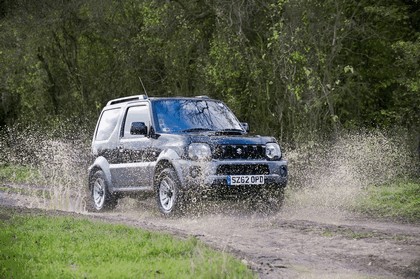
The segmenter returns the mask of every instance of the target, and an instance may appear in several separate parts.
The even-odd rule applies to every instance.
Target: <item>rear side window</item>
[[[96,136],[96,141],[100,141],[109,139],[117,124],[119,114],[120,110],[118,107],[117,109],[113,109],[104,111],[102,114],[98,128]]]

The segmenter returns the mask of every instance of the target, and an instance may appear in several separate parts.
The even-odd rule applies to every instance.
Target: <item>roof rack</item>
[[[147,99],[147,96],[145,95],[135,95],[137,96],[132,96],[124,97],[116,99],[110,100],[107,104],[107,106],[121,103],[126,102],[138,100],[143,100]]]
[[[210,97],[205,95],[201,95],[199,96],[195,96],[195,98],[201,98],[206,99],[210,99]]]

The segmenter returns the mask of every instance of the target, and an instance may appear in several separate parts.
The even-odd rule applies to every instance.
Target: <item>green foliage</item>
[[[237,260],[227,254],[214,251],[193,238],[182,241],[165,234],[153,233],[121,225],[113,225],[76,218],[59,216],[33,215],[18,213],[6,208],[0,208],[0,224],[2,228],[0,232],[0,277],[5,278],[114,278],[143,278],[147,277],[174,278],[254,278],[253,273]]]
[[[126,1],[96,0],[52,1],[35,1],[15,0],[2,3],[0,9],[0,126],[21,122],[35,122],[50,126],[51,119],[61,120],[70,116],[75,119],[95,119],[101,108],[109,99],[143,92],[139,77],[143,81],[150,96],[207,95],[224,100],[232,107],[242,121],[248,122],[255,133],[270,133],[287,142],[299,142],[326,136],[335,136],[340,129],[351,129],[401,126],[416,131],[420,125],[420,96],[419,2],[396,0],[375,1],[313,0],[223,1]]]
[[[402,181],[384,185],[372,186],[368,189],[367,196],[362,200],[360,208],[362,211],[376,216],[392,218],[411,221],[414,222],[420,222],[420,183],[417,181]]]

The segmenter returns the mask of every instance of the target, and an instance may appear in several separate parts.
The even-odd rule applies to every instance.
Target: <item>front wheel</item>
[[[182,201],[182,194],[180,190],[180,184],[177,176],[175,172],[172,168],[167,168],[161,171],[156,181],[156,189],[155,187],[156,194],[156,198],[159,210],[165,216],[171,216],[175,215],[181,211]]]
[[[109,192],[108,185],[105,178],[105,175],[102,170],[97,170],[93,175],[90,181],[90,185],[89,186],[90,190],[91,198],[89,209],[99,212],[115,208],[117,204],[117,198],[113,194]]]

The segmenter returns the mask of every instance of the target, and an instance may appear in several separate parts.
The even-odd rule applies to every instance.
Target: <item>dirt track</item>
[[[261,278],[420,278],[420,225],[413,225],[374,221],[349,213],[316,208],[294,208],[285,206],[280,213],[267,215],[248,211],[240,204],[221,202],[207,202],[200,205],[201,210],[192,210],[194,214],[175,219],[166,219],[159,216],[155,209],[153,199],[150,198],[140,203],[132,199],[124,199],[114,212],[99,214],[84,214],[92,218],[155,230],[169,232],[182,237],[194,236],[219,249],[233,253],[258,272]],[[28,197],[0,192],[0,205],[28,205]]]

